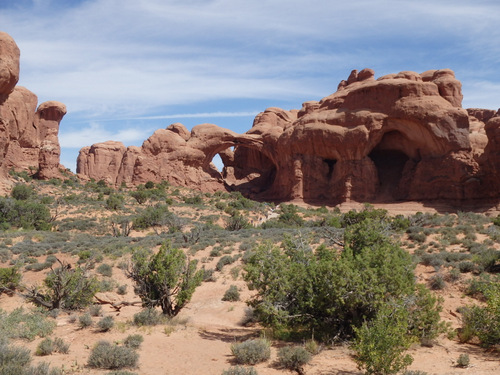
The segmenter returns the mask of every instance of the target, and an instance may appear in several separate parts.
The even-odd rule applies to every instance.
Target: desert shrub
[[[432,276],[429,281],[430,288],[433,290],[441,290],[445,288],[446,284],[446,283],[442,275],[438,274],[433,276]]]
[[[39,312],[27,312],[22,308],[17,308],[8,313],[0,309],[0,337],[17,339],[16,338],[32,341],[37,337],[45,337],[51,334],[56,326],[55,320],[48,318]]]
[[[11,191],[11,197],[17,200],[27,200],[36,195],[35,191],[34,190],[31,186],[24,184],[16,184]]]
[[[127,292],[127,286],[128,285],[124,284],[117,287],[117,294],[121,295],[125,295]]]
[[[114,324],[114,320],[112,316],[107,316],[98,321],[97,326],[98,330],[102,332],[106,332],[113,328]]]
[[[100,264],[97,268],[96,271],[100,274],[107,277],[111,277],[112,275],[112,268],[109,264],[103,263],[104,264]]]
[[[89,313],[85,313],[85,314],[79,316],[78,321],[79,326],[81,329],[90,327],[93,325],[93,321],[91,316]]]
[[[30,365],[31,359],[30,351],[28,349],[18,346],[10,345],[6,342],[2,342],[0,339],[0,374],[4,375],[24,375],[26,367]]]
[[[279,349],[278,354],[278,361],[281,366],[289,370],[296,371],[300,374],[303,374],[303,366],[308,363],[311,359],[311,353],[302,347],[296,347],[286,346]]]
[[[149,191],[143,189],[139,189],[139,190],[132,192],[129,194],[138,202],[136,203],[142,204],[146,202],[149,199],[150,195],[151,195]]]
[[[110,194],[107,200],[106,201],[106,208],[110,209],[111,210],[117,210],[122,208],[124,204],[124,197],[120,195],[116,194]]]
[[[470,359],[468,354],[460,354],[456,362],[456,366],[459,367],[465,368],[469,366],[470,364]]]
[[[169,244],[162,245],[157,253],[152,255],[146,251],[137,251],[133,254],[130,268],[126,271],[127,277],[131,278],[135,284],[135,291],[141,298],[145,306],[152,308],[156,306],[160,306],[164,314],[172,317],[178,314],[181,310],[189,301],[197,286],[200,286],[203,276],[203,270],[196,270],[197,262],[188,260],[186,254],[181,250],[173,247]]]
[[[308,337],[314,331],[316,337],[323,339],[352,337],[352,327],[358,327],[365,321],[373,319],[379,308],[391,298],[405,299],[415,294],[414,266],[410,255],[394,243],[386,233],[386,225],[367,219],[346,229],[344,236],[345,247],[343,252],[321,246],[314,252],[306,246],[301,246],[299,242],[291,245],[282,250],[268,243],[258,246],[245,260],[245,277],[250,289],[254,289],[258,292],[249,302],[261,322],[276,329],[287,329],[305,333]]]
[[[462,336],[461,341],[468,341],[474,337],[478,338],[482,346],[489,347],[500,344],[500,284],[496,283],[491,283],[482,290],[486,300],[486,306],[470,306],[464,310],[463,317],[463,324],[462,331],[466,334]]]
[[[367,204],[361,211],[351,210],[343,214],[342,217],[341,223],[344,228],[361,222],[367,220],[374,220],[379,222],[384,221],[388,219],[387,214],[388,214],[387,210],[381,209],[375,209],[372,205]]]
[[[87,365],[94,368],[109,369],[119,369],[129,367],[135,367],[138,360],[138,354],[132,349],[127,347],[114,345],[106,341],[100,341],[95,345],[90,354]]]
[[[427,372],[418,370],[407,370],[403,372],[402,375],[430,375]]]
[[[226,265],[231,264],[238,258],[234,259],[232,256],[228,255],[224,255],[224,256],[220,258],[216,265],[216,270],[220,272],[223,268]]]
[[[240,294],[236,285],[231,285],[228,290],[227,289],[222,299],[224,301],[239,301],[240,299]]]
[[[102,314],[102,305],[96,304],[89,306],[88,312],[91,316],[96,317],[101,316]]]
[[[138,349],[141,345],[144,340],[143,336],[139,334],[134,334],[127,336],[125,340],[124,341],[124,345],[127,347],[134,349]]]
[[[10,293],[19,287],[20,282],[22,278],[22,275],[16,267],[12,267],[8,268],[0,268],[0,294],[3,292]]]
[[[44,281],[45,288],[41,291],[34,287],[30,291],[29,300],[37,305],[41,305],[50,309],[80,309],[85,307],[92,303],[94,295],[99,289],[99,282],[95,277],[88,274],[88,267],[83,267],[78,266],[74,268],[61,262],[61,266],[50,271]]]
[[[71,346],[62,339],[58,337],[57,336],[54,340],[54,345],[55,351],[59,353],[66,354],[69,352],[69,346]]]
[[[246,364],[253,365],[262,362],[267,361],[270,357],[270,344],[268,340],[262,339],[256,339],[252,340],[248,340],[244,342],[231,345],[231,349],[232,353],[235,357],[237,362],[241,364]]]
[[[248,367],[248,368],[240,366],[233,366],[228,369],[223,371],[221,375],[258,375],[257,371],[252,367]]]
[[[44,356],[52,354],[54,352],[55,348],[53,340],[49,338],[44,338],[38,345],[35,352],[35,355],[40,356]]]
[[[463,261],[458,264],[458,268],[462,273],[466,273],[474,271],[475,267],[474,263],[469,261]]]
[[[9,198],[4,198],[0,197],[0,211],[3,215],[0,215],[0,228],[8,229],[11,226],[18,228],[41,230],[50,230],[51,226],[51,217],[50,212],[46,205],[29,200],[16,200]]]
[[[134,324],[138,326],[152,326],[160,324],[163,322],[163,318],[159,312],[153,308],[147,308],[133,315],[133,320]]]
[[[133,222],[133,227],[139,230],[151,228],[158,234],[165,228],[172,232],[180,231],[182,228],[182,220],[168,209],[167,205],[158,204],[153,207],[148,207],[138,215],[136,217]]]
[[[114,370],[116,371],[112,371],[108,373],[106,374],[108,375],[140,375],[137,373],[124,370]]]
[[[409,347],[411,343],[411,338],[407,335],[408,327],[408,319],[406,310],[398,306],[392,306],[388,304],[382,307],[378,312],[376,317],[370,322],[364,322],[359,328],[355,328],[356,336],[353,347],[356,352],[355,359],[359,367],[365,369],[366,374],[388,375],[397,373],[411,364],[413,360],[410,355],[404,355],[404,353]]]
[[[492,223],[496,226],[499,226],[500,228],[500,214],[498,215],[497,216],[497,217],[492,219]]]
[[[250,228],[252,226],[246,218],[236,211],[231,214],[231,216],[225,219],[225,229],[229,231],[238,231],[244,229]]]
[[[69,350],[69,344],[65,343],[63,339],[59,338],[55,338],[53,341],[51,338],[44,338],[38,345],[35,352],[35,355],[40,356],[44,356],[52,354],[54,352],[58,352],[63,354],[67,354]]]
[[[280,214],[277,221],[287,226],[296,227],[300,227],[304,225],[304,221],[298,213],[298,207],[292,204],[280,204]]]

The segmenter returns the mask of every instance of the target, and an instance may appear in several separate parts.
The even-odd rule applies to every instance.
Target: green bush
[[[458,367],[467,368],[470,364],[470,359],[468,354],[460,354],[456,362],[456,366]]]
[[[38,345],[35,352],[35,355],[40,356],[44,356],[52,354],[54,352],[55,348],[53,340],[49,338],[44,338]]]
[[[245,217],[240,214],[237,211],[232,213],[230,217],[225,219],[225,229],[229,231],[238,231],[243,229],[247,229],[251,227],[251,225]]]
[[[139,355],[132,349],[127,347],[114,345],[106,341],[100,341],[95,345],[90,354],[87,365],[94,368],[109,369],[119,369],[129,367],[136,367]]]
[[[104,264],[100,264],[97,268],[96,271],[100,274],[107,277],[111,277],[112,275],[112,268],[109,264],[103,263]]]
[[[159,312],[153,308],[149,308],[141,311],[133,315],[133,320],[134,324],[138,326],[152,326],[160,324],[163,322],[163,318]]]
[[[463,325],[461,335],[461,341],[468,341],[475,337],[478,338],[482,346],[489,347],[500,344],[500,284],[496,283],[492,283],[484,287],[483,292],[486,299],[486,306],[471,306],[464,310],[463,317]]]
[[[220,258],[216,265],[216,270],[220,272],[223,268],[225,265],[232,264],[236,259],[229,255],[224,255],[224,256]]]
[[[27,312],[22,308],[17,308],[8,313],[0,309],[0,337],[17,339],[17,338],[31,341],[38,337],[45,337],[51,334],[56,326],[54,319],[49,319],[44,315],[39,312]]]
[[[430,287],[433,290],[441,290],[445,288],[446,284],[441,274],[440,276],[439,274],[431,277],[429,281]]]
[[[228,290],[227,289],[222,299],[224,301],[239,301],[240,299],[240,294],[236,285],[231,285]]]
[[[127,277],[131,278],[135,284],[135,290],[142,300],[144,305],[151,308],[160,306],[164,314],[171,317],[176,316],[189,301],[196,288],[201,284],[203,276],[203,270],[196,270],[197,262],[192,260],[190,261],[182,250],[170,246],[170,244],[163,244],[157,253],[152,255],[146,251],[137,251],[133,254],[131,267],[126,271]]]
[[[24,184],[16,184],[11,191],[11,195],[13,199],[20,200],[27,200],[36,195],[35,191],[34,190],[31,186]]]
[[[378,312],[377,316],[370,322],[364,322],[359,328],[355,328],[356,336],[353,347],[356,352],[355,360],[360,368],[364,368],[366,374],[384,375],[395,374],[404,369],[412,363],[413,359],[410,355],[404,355],[404,353],[409,347],[411,343],[411,338],[407,335],[408,329],[408,318],[406,310],[404,308],[397,306],[384,305]]]
[[[278,354],[278,361],[281,366],[289,370],[293,371],[297,371],[299,374],[303,374],[303,366],[308,363],[311,359],[311,353],[302,347],[294,347],[286,346],[279,349]]]
[[[99,281],[93,276],[89,275],[87,267],[83,268],[79,266],[73,268],[66,264],[62,263],[60,267],[51,270],[48,274],[44,281],[45,290],[32,290],[29,299],[35,303],[53,309],[81,309],[91,304],[95,294],[99,289]]]
[[[128,336],[127,336],[125,340],[124,341],[124,345],[132,349],[138,349],[141,345],[144,340],[143,336],[139,334],[133,334]]]
[[[374,318],[379,308],[387,301],[394,298],[404,300],[415,295],[416,290],[413,261],[409,254],[394,243],[386,233],[386,225],[367,219],[346,229],[344,236],[345,247],[343,252],[321,246],[314,252],[306,246],[301,245],[301,241],[292,242],[282,250],[269,243],[258,246],[245,260],[245,278],[250,288],[258,291],[249,302],[254,309],[256,317],[264,324],[278,330],[292,330],[310,337],[313,331],[318,339],[327,340],[334,337],[343,338],[352,338],[352,329]]]
[[[221,375],[258,375],[257,371],[253,367],[245,368],[247,367],[238,366],[234,366],[227,369],[229,370],[224,370]]]
[[[93,321],[91,316],[89,313],[85,313],[85,314],[79,316],[78,320],[79,326],[81,329],[90,327],[93,325]]]
[[[96,317],[98,317],[102,315],[102,305],[96,304],[89,306],[88,312],[91,316]]]
[[[56,338],[53,340],[49,338],[46,338],[40,342],[36,348],[35,355],[40,356],[44,356],[49,355],[55,352],[66,354],[69,352],[69,344],[65,343],[61,338]]]
[[[106,332],[110,330],[110,329],[114,327],[114,320],[112,316],[107,316],[98,321],[97,326],[98,330],[102,332]]]
[[[110,209],[111,210],[117,210],[123,208],[124,202],[124,197],[120,195],[114,194],[110,194],[109,198],[106,201],[106,208]]]
[[[0,294],[3,292],[10,294],[13,291],[18,288],[21,280],[22,279],[22,275],[16,267],[11,267],[9,268],[0,268]]]
[[[268,340],[262,339],[255,339],[253,340],[248,340],[244,342],[232,345],[231,348],[232,353],[235,357],[237,362],[241,364],[246,364],[253,365],[262,362],[267,361],[270,357],[270,344]]]
[[[28,349],[18,346],[9,345],[5,342],[2,343],[0,339],[0,374],[4,375],[25,375],[26,367],[30,365],[31,359],[30,351]]]

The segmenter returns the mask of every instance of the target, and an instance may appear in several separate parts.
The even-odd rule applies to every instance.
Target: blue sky
[[[378,0],[307,0],[60,0],[0,0],[0,29],[10,34],[21,48],[21,76],[19,84],[36,93],[40,101],[57,100],[66,104],[68,112],[60,125],[61,163],[74,171],[78,152],[81,147],[108,140],[122,141],[126,145],[140,145],[157,129],[178,121],[190,128],[197,124],[208,122],[242,133],[249,129],[256,114],[268,107],[299,109],[304,101],[318,100],[336,91],[337,84],[354,69],[373,68],[377,77],[405,70],[453,69],[463,85],[464,107],[500,108],[500,30],[498,23],[500,4],[497,0]]]

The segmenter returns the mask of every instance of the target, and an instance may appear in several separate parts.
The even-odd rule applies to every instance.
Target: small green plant
[[[111,277],[112,275],[112,268],[109,264],[103,263],[104,264],[100,264],[97,268],[96,271],[100,274],[107,277]]]
[[[127,336],[125,340],[124,341],[124,345],[127,347],[134,349],[138,349],[141,345],[144,340],[143,336],[139,334],[134,334]]]
[[[231,349],[232,353],[235,357],[237,362],[241,364],[246,364],[253,365],[262,362],[267,361],[270,357],[270,341],[263,339],[256,339],[252,340],[248,340],[244,342],[231,345]]]
[[[87,364],[89,367],[105,369],[119,369],[136,366],[139,356],[133,349],[123,346],[114,345],[107,341],[99,341],[94,347],[91,352]]]
[[[70,344],[65,342],[64,340],[58,337],[57,336],[54,340],[54,343],[55,351],[59,353],[66,354],[70,351],[69,350]]]
[[[78,320],[78,324],[81,329],[87,328],[92,326],[93,322],[91,315],[89,313],[85,313],[85,314],[79,316]]]
[[[441,275],[438,274],[431,277],[429,281],[430,287],[433,290],[441,290],[445,288],[446,284],[446,283]]]
[[[240,299],[240,294],[236,285],[231,285],[228,290],[227,289],[222,299],[224,301],[239,301]]]
[[[470,359],[468,354],[460,354],[456,362],[456,366],[458,367],[465,368],[469,367],[470,363]]]
[[[55,349],[53,340],[49,338],[44,338],[38,345],[35,352],[35,355],[40,356],[44,356],[49,355],[53,353]]]
[[[99,322],[98,320],[97,326],[98,330],[102,332],[106,332],[113,328],[114,324],[114,320],[112,316],[104,316]]]
[[[4,292],[7,294],[11,294],[14,290],[18,288],[22,277],[22,275],[16,267],[11,267],[9,268],[0,268],[0,294]]]
[[[357,354],[355,359],[359,367],[365,369],[366,374],[383,375],[395,374],[404,369],[412,363],[413,359],[410,355],[403,354],[411,344],[411,339],[407,336],[408,326],[408,322],[407,311],[401,307],[385,305],[379,311],[375,319],[370,322],[365,322],[360,328],[354,328],[356,336],[353,347]]]
[[[117,287],[117,293],[120,295],[125,295],[127,292],[127,286],[128,285],[124,284]]]
[[[221,375],[258,375],[257,371],[252,367],[248,367],[248,368],[240,366],[233,366],[228,369],[223,371]]]
[[[153,308],[149,308],[141,311],[135,314],[134,313],[133,320],[134,324],[138,326],[153,326],[162,323],[163,319],[163,318],[159,312]]]
[[[304,348],[296,346],[294,347],[286,346],[279,349],[278,354],[278,361],[281,366],[289,370],[296,371],[300,375],[304,374],[303,366],[308,363],[311,359],[311,353]]]
[[[97,305],[91,305],[88,310],[88,312],[91,316],[96,317],[98,317],[102,315],[102,307],[103,306],[95,304]]]

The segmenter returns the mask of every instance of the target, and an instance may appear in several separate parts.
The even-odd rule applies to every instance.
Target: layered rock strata
[[[193,187],[202,191],[239,190],[254,198],[281,201],[299,200],[334,204],[347,201],[449,200],[458,202],[500,198],[500,111],[462,108],[461,84],[450,69],[432,70],[421,73],[407,71],[375,78],[372,69],[353,70],[348,78],[340,83],[335,93],[318,101],[305,102],[300,110],[287,111],[277,108],[269,108],[257,116],[251,129],[243,135],[209,124],[198,125],[190,132],[180,123],[157,131],[139,147],[128,147],[116,142],[106,142],[83,148],[78,156],[77,171],[83,178],[103,179],[112,184],[139,184],[151,181],[168,180],[177,185]],[[221,156],[225,168],[219,172],[211,162],[216,153]]]
[[[7,181],[8,172],[12,170],[19,172],[24,171],[31,173],[37,173],[40,178],[61,177],[60,169],[65,167],[59,166],[60,156],[60,147],[58,139],[59,124],[66,112],[64,104],[54,101],[44,102],[37,107],[38,98],[35,94],[23,87],[16,86],[19,79],[19,64],[20,52],[14,40],[6,33],[0,31],[0,180]]]

